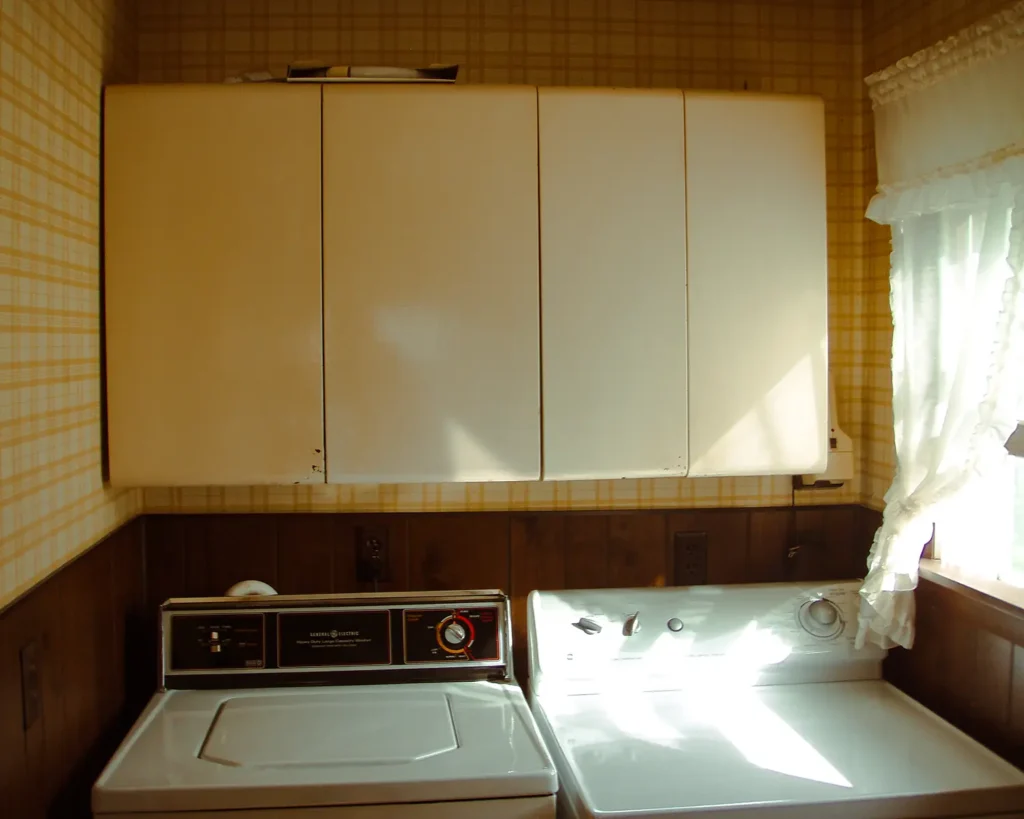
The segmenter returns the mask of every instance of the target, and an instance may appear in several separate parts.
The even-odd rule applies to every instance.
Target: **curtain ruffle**
[[[907,94],[933,84],[979,61],[997,56],[1012,48],[1024,45],[1024,2],[1017,2],[1012,6],[987,18],[932,46],[900,60],[893,65],[871,75],[866,79],[873,106],[888,104]]]
[[[878,193],[872,198],[865,217],[882,224],[893,224],[906,218],[940,211],[947,208],[966,205],[994,198],[1002,187],[1008,184],[1016,188],[1024,188],[1024,142],[1006,148],[970,163],[958,166],[906,184],[880,187]]]

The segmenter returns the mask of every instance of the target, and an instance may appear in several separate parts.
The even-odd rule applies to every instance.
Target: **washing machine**
[[[1024,774],[881,679],[882,649],[854,647],[859,601],[858,582],[814,586],[770,585],[550,592],[533,592],[528,601],[531,706],[557,765],[560,781],[559,816],[567,819],[705,817],[712,819],[920,819],[940,817],[1024,817]]]
[[[93,815],[106,819],[418,819],[425,817],[516,819],[554,819],[557,773],[512,672],[508,598],[496,590],[434,593],[186,599],[170,600],[161,607],[161,687],[93,787]]]

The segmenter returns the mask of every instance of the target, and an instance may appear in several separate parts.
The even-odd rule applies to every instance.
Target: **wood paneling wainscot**
[[[219,595],[238,580],[256,577],[290,594],[372,591],[356,574],[357,542],[370,535],[388,544],[389,560],[379,590],[499,587],[513,598],[514,654],[520,678],[525,677],[525,600],[530,590],[833,579],[861,575],[878,514],[859,507],[839,507],[608,512],[444,514],[150,515],[126,525],[0,614],[0,816],[27,819],[88,817],[90,786],[156,686],[156,614],[159,603],[172,596]],[[27,703],[36,716],[25,726],[21,668],[23,656],[39,678],[39,701]]]
[[[374,590],[356,577],[356,546],[360,533],[370,533],[388,544],[389,561],[380,590],[501,588],[512,596],[515,661],[521,673],[525,668],[525,598],[531,590],[826,580],[861,576],[879,514],[858,506],[670,511],[415,514],[147,515],[147,607],[152,611],[168,597],[218,595],[240,579],[258,579],[269,583],[282,593],[339,593]],[[685,543],[696,544],[705,557],[694,574],[682,550]]]
[[[72,819],[90,817],[90,787],[154,689],[154,675],[146,660],[154,655],[147,644],[150,634],[144,626],[145,587],[142,519],[136,519],[66,566],[0,614],[0,816],[16,819]],[[23,707],[22,662],[33,666],[40,698]],[[29,725],[24,718],[26,710],[33,714]]]
[[[913,650],[892,649],[885,663],[884,674],[889,681],[939,715],[1018,766],[1024,768],[1024,612],[981,594],[921,578],[916,595],[916,633]]]

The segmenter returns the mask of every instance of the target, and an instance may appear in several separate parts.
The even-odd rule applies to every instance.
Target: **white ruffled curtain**
[[[914,599],[921,553],[943,515],[958,508],[1006,462],[1005,441],[1017,426],[1024,331],[1024,99],[1019,88],[1024,72],[1024,2],[868,79],[875,115],[880,190],[868,209],[868,218],[892,226],[891,303],[893,318],[893,405],[897,469],[870,555],[862,595],[858,644],[868,641],[887,647],[913,644]],[[978,564],[993,569],[999,562],[980,552],[990,547],[981,540],[958,550],[959,563],[969,562],[972,548]]]

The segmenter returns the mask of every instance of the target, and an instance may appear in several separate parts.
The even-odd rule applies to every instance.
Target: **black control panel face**
[[[176,670],[200,671],[262,669],[266,667],[265,618],[263,613],[253,614],[214,613],[189,615],[184,614],[175,616],[171,637],[171,667]]]
[[[163,609],[163,676],[167,687],[228,687],[245,684],[312,684],[337,681],[348,682],[417,679],[440,675],[444,679],[500,679],[510,674],[506,596],[497,592],[480,594],[480,600],[440,596],[424,600],[425,592],[403,598],[396,594],[346,596],[343,600],[293,597],[256,606],[252,599],[240,604],[230,600],[204,599],[202,608],[188,600],[168,602]]]
[[[438,608],[408,609],[404,611],[404,631],[405,649],[404,656],[406,663],[440,663],[486,661],[498,660],[500,656],[499,632],[500,626],[499,609],[495,607],[468,607],[464,608]]]
[[[343,610],[322,612],[308,611],[277,614],[278,664],[280,668],[316,668],[346,666],[385,666],[391,664],[390,610],[365,611]]]

